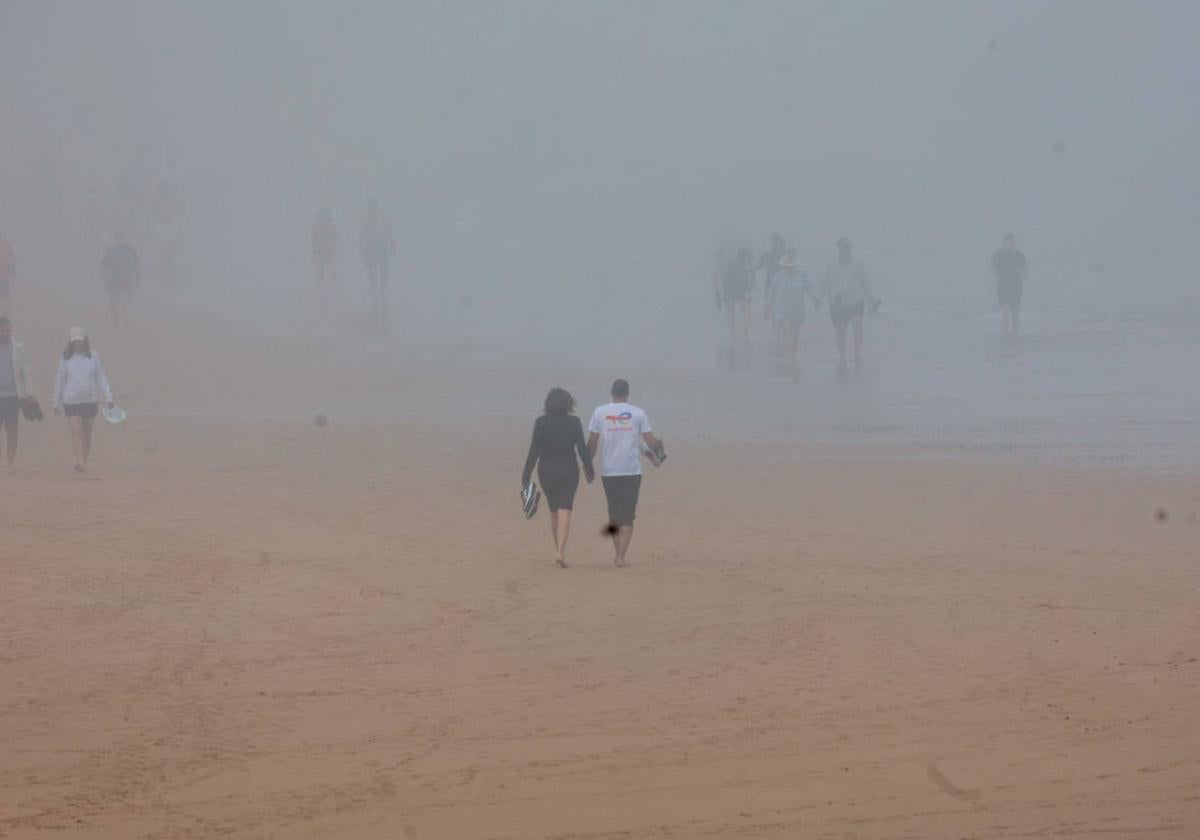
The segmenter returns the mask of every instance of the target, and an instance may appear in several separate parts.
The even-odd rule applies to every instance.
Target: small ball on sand
[[[1168,517],[1168,513],[1166,509],[1159,507],[1156,512],[1156,518],[1159,523],[1163,523],[1167,521]]]
[[[327,415],[323,414],[317,414],[314,419],[314,422],[316,426],[323,428],[327,426],[329,421]]]

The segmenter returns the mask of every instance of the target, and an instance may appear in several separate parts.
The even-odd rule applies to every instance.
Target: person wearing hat
[[[0,316],[0,425],[6,430],[6,461],[9,466],[13,466],[18,444],[18,426],[22,404],[32,401],[31,377],[24,346],[12,337],[12,326],[8,317]]]
[[[74,468],[76,472],[85,472],[90,452],[93,427],[102,399],[110,409],[114,406],[111,388],[98,353],[92,350],[86,333],[81,326],[70,329],[68,344],[59,362],[53,393],[54,414],[65,413],[70,426],[75,463]]]
[[[852,257],[852,247],[849,239],[844,237],[838,241],[838,260],[828,267],[825,278],[824,298],[829,301],[831,318],[836,331],[839,359],[839,372],[845,372],[847,362],[846,345],[846,335],[848,327],[852,327],[854,335],[854,361],[856,368],[862,365],[863,319],[868,307],[874,312],[880,303],[873,293],[862,265]]]
[[[798,373],[798,350],[800,329],[806,317],[806,298],[811,298],[814,304],[820,306],[821,300],[798,261],[794,250],[789,249],[781,259],[767,303],[766,317],[770,319],[776,333],[787,341],[793,376]]]

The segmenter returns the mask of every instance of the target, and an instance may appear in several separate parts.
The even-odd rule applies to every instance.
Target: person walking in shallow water
[[[1025,256],[1016,246],[1015,236],[1010,233],[1005,236],[1001,247],[993,256],[992,263],[996,281],[997,298],[1002,314],[1004,338],[1016,338],[1019,332],[1020,306],[1023,293],[1027,264]]]
[[[74,470],[81,473],[86,470],[91,447],[93,428],[101,400],[111,409],[113,405],[112,391],[98,353],[93,351],[85,331],[80,326],[70,329],[68,344],[59,362],[53,393],[54,414],[65,413],[69,423],[75,460]]]
[[[535,463],[538,469],[538,476],[550,513],[552,535],[555,543],[555,562],[561,567],[566,568],[566,549],[574,500],[579,480],[579,462],[582,462],[586,479],[589,484],[595,479],[592,457],[584,441],[581,421],[573,413],[575,402],[570,393],[556,386],[547,395],[544,405],[544,413],[535,420],[531,441],[521,479],[523,489],[531,479]]]
[[[838,258],[826,271],[824,297],[829,302],[831,319],[835,328],[839,357],[839,373],[844,373],[847,365],[846,340],[848,328],[853,330],[854,363],[856,368],[862,365],[863,320],[868,309],[873,312],[878,308],[879,303],[868,282],[866,273],[861,264],[853,258],[851,241],[843,236],[838,242]]]

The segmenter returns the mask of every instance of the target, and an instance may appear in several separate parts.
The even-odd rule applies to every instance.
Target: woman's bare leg
[[[91,447],[93,430],[95,418],[79,418],[81,421],[81,436],[82,466],[86,469]]]
[[[561,566],[565,567],[565,551],[570,529],[571,509],[561,509],[553,515],[557,522],[555,530],[556,554],[556,562]]]
[[[84,458],[82,452],[82,418],[72,416],[67,418],[69,425],[71,436],[73,453],[75,461],[75,469],[82,472],[84,468]]]
[[[839,369],[844,370],[846,366],[846,336],[847,324],[840,322],[836,327],[836,334],[839,357]]]

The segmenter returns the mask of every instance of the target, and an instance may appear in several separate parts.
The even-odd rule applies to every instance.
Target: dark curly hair
[[[545,400],[544,407],[545,414],[550,415],[565,415],[573,412],[575,405],[575,401],[571,394],[563,388],[555,387],[550,390],[547,395]]]

